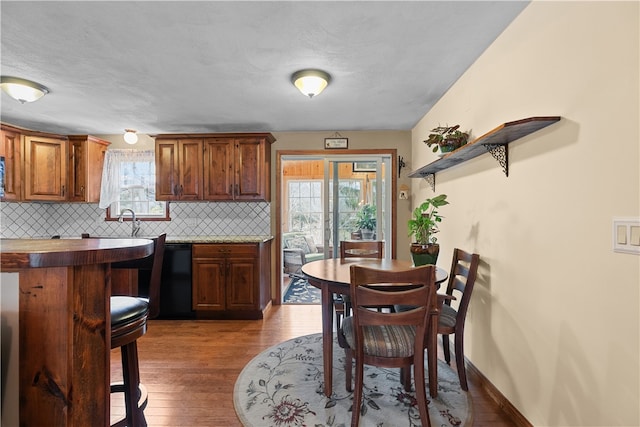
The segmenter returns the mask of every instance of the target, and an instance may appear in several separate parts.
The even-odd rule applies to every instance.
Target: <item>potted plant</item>
[[[436,264],[439,252],[439,247],[435,233],[439,232],[438,225],[442,220],[442,216],[438,212],[439,207],[449,204],[446,199],[448,195],[443,194],[427,199],[414,209],[412,217],[408,222],[408,226],[409,236],[413,236],[415,241],[410,248],[413,260],[415,266],[429,264]]]
[[[467,143],[469,136],[468,132],[463,132],[459,130],[459,125],[453,126],[439,126],[431,130],[431,134],[423,142],[427,144],[429,147],[434,146],[432,152],[437,152],[439,147],[442,153],[446,153],[456,149]]]
[[[376,228],[376,206],[371,204],[364,204],[356,214],[356,220],[355,225],[360,229],[363,239],[368,240],[372,239],[374,231]]]

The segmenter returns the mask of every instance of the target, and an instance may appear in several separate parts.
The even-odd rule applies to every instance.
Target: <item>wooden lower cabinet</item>
[[[192,278],[193,294],[192,307],[196,312],[198,318],[261,319],[264,312],[271,306],[270,285],[270,271],[271,241],[256,243],[200,244],[192,245]]]

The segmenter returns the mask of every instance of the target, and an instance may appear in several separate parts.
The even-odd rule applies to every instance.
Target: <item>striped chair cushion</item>
[[[365,326],[363,339],[364,343],[364,352],[369,355],[380,357],[409,357],[414,355],[415,327],[411,326]],[[343,332],[350,348],[355,349],[354,325],[353,318],[351,316],[344,319],[342,326]]]
[[[451,327],[455,327],[456,321],[457,311],[447,304],[443,304],[439,316],[439,324],[442,326]]]

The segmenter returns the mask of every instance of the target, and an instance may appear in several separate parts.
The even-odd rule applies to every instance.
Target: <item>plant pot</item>
[[[372,240],[373,238],[374,232],[373,230],[362,229],[360,230],[363,241],[364,240]]]
[[[431,264],[435,265],[439,254],[439,244],[427,244],[425,245],[416,243],[412,243],[410,249],[414,264],[414,266],[418,266]]]
[[[440,145],[440,152],[443,153],[448,153],[455,150],[457,147],[454,145],[449,144],[447,145]]]

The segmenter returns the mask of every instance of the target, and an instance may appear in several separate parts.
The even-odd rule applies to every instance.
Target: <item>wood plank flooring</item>
[[[241,426],[233,406],[233,389],[237,377],[247,362],[263,350],[278,343],[297,336],[321,332],[321,313],[319,305],[280,305],[272,308],[264,320],[249,321],[199,320],[153,320],[149,322],[147,334],[138,340],[141,379],[150,394],[145,414],[149,426],[229,427]],[[472,375],[469,384],[474,410],[474,426],[508,427],[514,425],[503,410],[476,384]],[[111,354],[111,377],[113,382],[119,381],[122,375],[119,350],[113,350]],[[113,398],[111,406],[112,418],[122,415],[124,409],[121,399]]]

